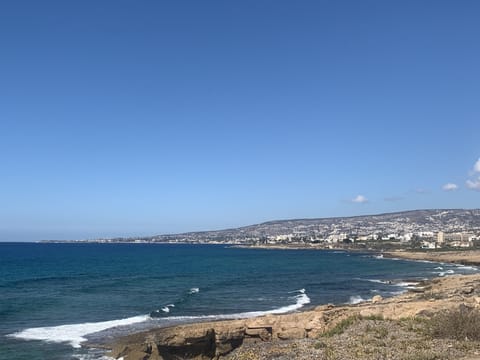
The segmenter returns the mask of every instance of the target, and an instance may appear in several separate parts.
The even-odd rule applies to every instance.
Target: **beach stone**
[[[277,337],[282,340],[300,339],[306,337],[306,332],[304,328],[292,327],[294,328],[283,328],[277,333]]]
[[[246,329],[245,334],[247,336],[260,339],[263,341],[267,341],[271,340],[272,336],[272,327],[250,327]]]
[[[383,299],[383,297],[379,295],[374,295],[371,301],[371,302],[375,304],[376,303],[381,302]]]
[[[470,286],[466,287],[465,287],[460,291],[464,294],[468,295],[473,293],[474,291],[474,287]]]

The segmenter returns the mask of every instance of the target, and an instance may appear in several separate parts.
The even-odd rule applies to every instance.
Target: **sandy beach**
[[[152,330],[131,335],[101,346],[111,350],[110,356],[116,359],[132,360],[143,359],[157,360],[166,359],[228,359],[232,360],[279,359],[397,359],[401,360],[438,359],[480,359],[480,274],[468,275],[457,275],[433,279],[412,285],[408,292],[391,298],[376,296],[370,301],[355,305],[336,306],[332,305],[323,305],[307,311],[245,319],[199,323]],[[454,252],[409,252],[403,251],[384,254],[408,259],[458,263],[472,265],[480,264],[480,254],[476,251]],[[452,328],[447,334],[436,334],[435,326],[446,329],[464,314],[469,319],[476,319],[477,314],[479,321],[468,325],[464,319],[460,319],[461,328],[474,327],[474,335],[462,335],[462,330]],[[439,314],[452,314],[453,319],[439,320]]]

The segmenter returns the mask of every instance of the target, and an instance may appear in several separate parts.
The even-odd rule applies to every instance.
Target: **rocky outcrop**
[[[319,306],[309,311],[279,315],[270,315],[248,319],[192,324],[152,330],[120,339],[114,344],[108,347],[112,349],[111,356],[117,359],[134,360],[219,359],[246,343],[272,343],[300,339],[317,338],[327,331],[332,329],[345,319],[352,316],[368,318],[380,317],[393,320],[418,316],[427,316],[443,310],[462,305],[480,308],[480,275],[469,276],[454,276],[438,279],[423,283],[414,291],[393,298],[385,299],[376,296],[371,302],[348,306],[335,306],[331,305]]]

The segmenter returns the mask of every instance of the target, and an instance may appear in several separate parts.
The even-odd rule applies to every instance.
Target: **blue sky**
[[[78,239],[108,236],[126,236],[227,228],[276,219],[359,215],[422,208],[476,208],[480,206],[480,87],[480,3],[476,1],[170,1],[15,1],[0,2],[0,240]]]

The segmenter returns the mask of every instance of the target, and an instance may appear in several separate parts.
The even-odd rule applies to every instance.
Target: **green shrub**
[[[358,316],[350,316],[350,317],[343,319],[332,328],[326,331],[322,334],[322,336],[327,337],[331,337],[335,335],[339,335],[345,332],[346,329],[356,322],[359,318]]]

